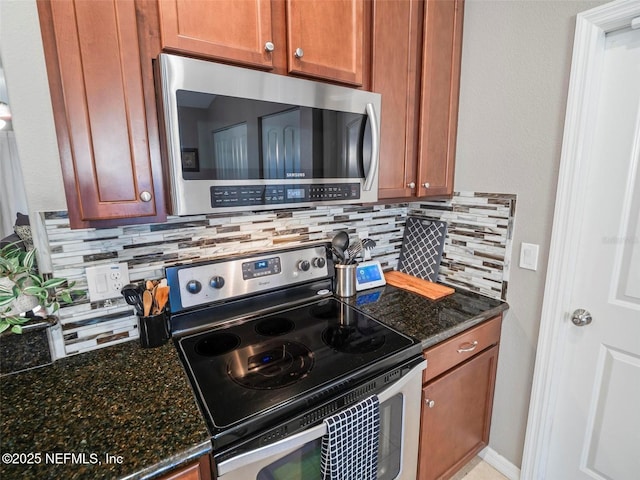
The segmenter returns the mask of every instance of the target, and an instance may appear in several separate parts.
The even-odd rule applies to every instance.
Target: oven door
[[[417,472],[421,388],[422,382],[422,372],[426,366],[426,360],[396,382],[378,394],[380,405],[380,430],[378,464],[378,480],[415,480]],[[285,480],[296,479],[313,480],[321,478],[320,469],[321,448],[322,438],[326,431],[325,425],[321,424],[277,442],[223,461],[217,465],[218,478],[222,480]]]

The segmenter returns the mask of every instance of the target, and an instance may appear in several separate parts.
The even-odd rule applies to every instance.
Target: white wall
[[[35,0],[0,0],[0,55],[5,73],[16,141],[21,162],[28,204],[30,212],[40,211],[67,210],[65,198],[56,136],[36,4]]]
[[[606,2],[592,2],[568,0],[542,1],[513,0],[509,1],[467,0],[465,7],[455,190],[517,193],[513,261],[507,299],[511,307],[503,325],[490,443],[490,447],[517,467],[521,464],[547,263],[560,156],[576,14]],[[537,272],[518,268],[520,245],[522,241],[541,245]]]

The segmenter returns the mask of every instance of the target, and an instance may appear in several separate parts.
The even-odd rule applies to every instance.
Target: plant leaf
[[[26,253],[26,254],[22,262],[24,266],[30,270],[32,270],[34,265],[36,249],[33,249]]]
[[[44,288],[53,288],[58,287],[62,285],[66,282],[66,279],[62,278],[51,278],[43,283],[42,286]]]
[[[22,334],[22,327],[19,325],[14,325],[11,329],[12,332],[16,334]]]
[[[26,295],[41,296],[44,292],[46,297],[46,291],[43,287],[35,286],[28,286],[23,289],[23,293]]]
[[[72,303],[73,300],[69,291],[65,291],[60,293],[60,297],[63,302],[68,303]]]
[[[0,333],[1,333],[9,328],[10,324],[4,319],[0,319]]]
[[[15,297],[14,296],[10,296],[2,295],[4,296],[0,296],[0,306],[3,306],[8,305],[14,301],[15,299]]]

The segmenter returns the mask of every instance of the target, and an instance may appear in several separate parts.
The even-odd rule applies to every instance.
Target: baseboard
[[[520,469],[510,462],[505,458],[489,447],[487,447],[478,454],[483,460],[509,479],[510,480],[520,480]]]

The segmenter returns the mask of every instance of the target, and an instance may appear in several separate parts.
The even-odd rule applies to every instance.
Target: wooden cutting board
[[[425,280],[397,271],[389,271],[384,274],[387,284],[416,293],[425,296],[430,299],[437,300],[454,293],[456,291],[452,288]]]

